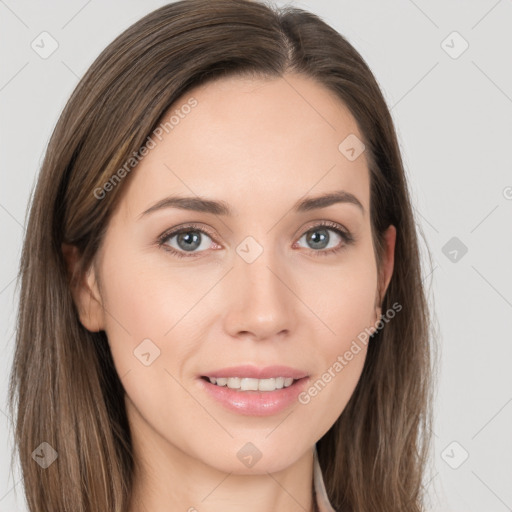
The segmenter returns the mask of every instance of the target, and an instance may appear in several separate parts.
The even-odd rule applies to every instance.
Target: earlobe
[[[101,297],[97,282],[95,269],[92,264],[85,274],[81,273],[79,269],[79,253],[77,247],[69,244],[61,244],[62,252],[66,262],[68,281],[73,299],[79,314],[81,324],[88,330],[92,332],[98,332],[104,329],[104,311]]]

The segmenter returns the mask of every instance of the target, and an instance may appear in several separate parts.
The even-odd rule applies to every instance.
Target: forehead
[[[131,177],[126,196],[134,213],[139,213],[148,207],[149,203],[172,193],[213,197],[228,202],[236,213],[240,213],[247,208],[257,208],[273,200],[283,206],[294,203],[301,197],[341,189],[356,195],[367,212],[369,197],[369,176],[365,152],[354,160],[349,160],[338,147],[348,137],[363,138],[355,120],[346,106],[330,91],[313,79],[299,75],[288,74],[282,77],[269,79],[239,77],[221,78],[192,89],[175,102],[162,119],[159,136],[151,135],[155,145],[140,162]]]

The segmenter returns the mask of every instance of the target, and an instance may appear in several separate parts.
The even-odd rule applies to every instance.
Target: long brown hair
[[[30,511],[90,512],[105,511],[126,512],[130,499],[134,462],[120,376],[115,371],[105,332],[91,333],[80,324],[61,247],[64,242],[78,247],[81,272],[90,266],[129,175],[100,197],[96,194],[143,145],[172,104],[194,86],[228,75],[279,77],[289,70],[311,77],[337,95],[353,114],[363,135],[370,169],[371,226],[377,263],[380,269],[384,232],[391,223],[397,230],[394,273],[381,305],[384,312],[399,303],[401,311],[371,338],[361,378],[346,408],[329,431],[316,444],[329,498],[336,509],[346,511],[412,512],[424,510],[423,479],[430,451],[432,360],[429,311],[421,273],[418,239],[404,169],[391,116],[375,79],[362,57],[341,35],[315,15],[296,8],[278,8],[247,0],[184,0],[161,7],[125,30],[99,55],[79,83],[61,114],[49,143],[32,201],[20,267],[20,292],[16,344],[9,397],[27,501]],[[43,470],[31,455],[45,441],[59,454],[56,462]]]

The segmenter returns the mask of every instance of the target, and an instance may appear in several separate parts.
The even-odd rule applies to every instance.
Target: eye
[[[304,239],[306,242],[315,253],[323,256],[336,253],[340,251],[350,244],[354,242],[353,236],[348,232],[335,223],[324,221],[310,229],[301,237],[297,243]],[[334,233],[335,236],[330,235],[329,232]]]
[[[205,238],[211,240],[211,236],[204,228],[200,228],[195,225],[188,225],[184,227],[165,232],[158,240],[158,245],[163,247],[166,250],[172,253],[178,257],[195,257],[197,252],[204,252],[198,249],[202,248],[203,250],[208,249],[210,244],[206,243]]]

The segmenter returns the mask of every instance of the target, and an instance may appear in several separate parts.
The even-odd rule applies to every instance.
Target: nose
[[[250,262],[237,255],[234,262],[234,266],[227,280],[225,292],[227,308],[224,318],[225,326],[225,331],[234,337],[244,337],[260,340],[289,335],[298,324],[298,314],[300,310],[300,302],[293,291],[294,285],[292,275],[280,261],[272,254],[276,251],[265,249],[254,261]]]

